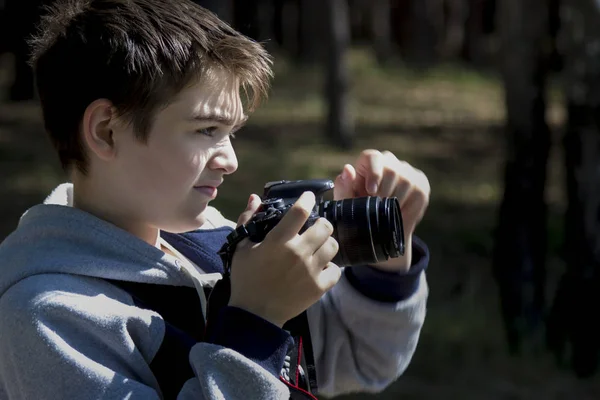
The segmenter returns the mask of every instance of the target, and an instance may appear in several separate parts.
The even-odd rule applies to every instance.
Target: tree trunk
[[[378,0],[370,2],[371,35],[376,58],[380,64],[385,64],[389,62],[392,57],[393,50],[392,45],[391,20],[391,0]]]
[[[328,37],[327,67],[325,97],[328,103],[327,132],[333,143],[343,148],[348,148],[352,146],[354,133],[354,124],[350,109],[350,86],[349,71],[347,63],[347,54],[350,44],[350,31],[349,10],[347,0],[327,0],[326,6]]]
[[[299,19],[300,9],[299,0],[283,0],[281,8],[281,35],[282,47],[291,58],[296,59],[299,57],[300,49],[300,42],[299,31],[300,17]]]
[[[277,42],[275,36],[275,7],[274,0],[257,0],[256,3],[257,36],[257,40],[263,43],[270,52],[275,50],[277,47]]]
[[[0,55],[1,55],[8,51],[7,39],[9,33],[7,28],[8,24],[8,20],[6,18],[5,4],[5,0],[0,0]]]
[[[595,0],[574,0],[562,3],[560,41],[564,64],[564,77],[568,116],[564,145],[568,199],[566,218],[565,242],[567,269],[557,293],[548,326],[550,347],[561,360],[564,356],[566,347],[570,347],[571,365],[579,377],[589,377],[598,369],[599,342],[600,333],[597,317],[600,300],[600,133],[600,26],[600,4]]]
[[[10,21],[10,30],[5,28],[9,33],[5,38],[8,51],[13,53],[14,57],[14,80],[9,89],[9,98],[13,101],[25,101],[35,99],[35,86],[33,69],[28,64],[30,50],[27,41],[34,32],[41,16],[41,6],[45,4],[51,4],[51,1],[33,0],[26,1],[10,0],[5,3],[4,17],[6,21]]]
[[[468,15],[468,4],[467,0],[446,0],[447,8],[448,9],[445,27],[445,39],[442,45],[441,53],[444,59],[456,60],[460,57],[465,41],[465,27]]]
[[[547,34],[547,6],[544,0],[504,0],[498,3],[498,23],[501,40],[501,66],[505,92],[505,103],[507,112],[506,131],[506,156],[504,176],[504,193],[500,208],[494,248],[493,269],[499,288],[502,311],[510,350],[517,353],[520,349],[523,337],[529,333],[538,333],[543,321],[546,240],[546,206],[544,196],[547,163],[550,145],[549,130],[545,120],[545,89],[547,70],[543,44]]]
[[[490,18],[490,14],[496,14],[495,20],[499,21],[501,12],[500,8],[505,6],[503,3],[507,0],[466,0],[468,3],[468,13],[465,25],[465,37],[463,53],[464,59],[476,66],[482,66],[487,64],[489,55],[488,52],[486,36],[490,31],[489,22],[494,20],[493,15]],[[495,13],[494,7],[498,9]],[[499,26],[497,30],[502,30]]]
[[[394,44],[398,50],[398,54],[404,59],[408,59],[411,55],[412,25],[411,27],[412,15],[412,0],[391,0],[391,8],[390,12],[391,16],[391,31]]]
[[[443,30],[443,5],[442,0],[411,0],[411,24],[409,53],[411,57],[408,59],[419,67],[427,67],[433,65],[437,60],[438,46]]]
[[[320,62],[325,55],[325,44],[323,38],[325,34],[325,22],[323,12],[323,4],[322,0],[300,0],[300,56],[298,61],[304,64],[316,64]],[[339,17],[344,19],[344,16]],[[346,19],[349,21],[349,17]]]
[[[232,25],[234,21],[234,13],[233,0],[193,0],[198,4],[216,14],[222,20]]]

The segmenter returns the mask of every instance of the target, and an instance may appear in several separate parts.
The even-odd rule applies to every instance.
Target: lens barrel
[[[339,244],[339,251],[332,261],[340,267],[365,264],[371,264],[384,261],[404,254],[404,238],[402,218],[398,200],[394,196],[385,198],[369,196],[335,201],[325,201],[319,211],[319,216],[325,218],[331,222],[334,228],[333,236]]]

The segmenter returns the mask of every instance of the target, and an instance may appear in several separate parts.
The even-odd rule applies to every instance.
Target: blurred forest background
[[[428,273],[431,292],[426,323],[415,357],[405,374],[383,394],[344,396],[348,399],[600,399],[597,368],[600,345],[599,311],[600,202],[600,1],[588,0],[196,0],[241,31],[264,44],[274,54],[276,74],[269,102],[256,112],[234,143],[240,160],[240,170],[226,181],[215,205],[235,220],[251,192],[261,194],[264,182],[282,179],[334,178],[345,163],[352,162],[364,148],[388,149],[428,174],[433,191],[429,211],[416,232],[430,245],[432,257]],[[0,240],[14,228],[21,213],[66,179],[45,135],[26,57],[25,37],[32,32],[42,0],[0,0]]]

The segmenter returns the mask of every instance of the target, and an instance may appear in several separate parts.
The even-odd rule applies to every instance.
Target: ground
[[[432,255],[428,278],[431,292],[427,318],[416,354],[406,373],[383,394],[352,396],[347,398],[410,399],[600,399],[600,382],[578,380],[567,370],[561,370],[547,354],[533,350],[521,357],[510,357],[506,353],[495,286],[491,274],[492,233],[502,188],[503,131],[504,108],[501,87],[496,77],[452,67],[438,68],[428,73],[419,73],[400,68],[378,69],[362,51],[352,54],[353,106],[356,118],[357,143],[353,150],[343,151],[328,145],[323,133],[323,105],[320,74],[310,69],[293,68],[281,58],[276,58],[276,76],[270,101],[256,113],[234,143],[240,162],[240,171],[226,180],[215,203],[228,217],[235,219],[244,208],[250,192],[261,194],[264,182],[282,179],[335,178],[344,163],[353,162],[362,148],[387,149],[424,171],[430,179],[432,189],[431,206],[416,233],[428,243]],[[14,104],[0,99],[0,240],[13,229],[23,210],[41,200],[58,183],[65,180],[44,131],[37,102]],[[559,146],[552,151],[547,197],[550,208],[549,227],[549,291],[564,266],[558,255],[562,237],[562,215],[564,208],[562,157]],[[548,118],[558,145],[564,112],[559,92],[552,89]],[[0,60],[0,89],[10,80],[9,57]]]

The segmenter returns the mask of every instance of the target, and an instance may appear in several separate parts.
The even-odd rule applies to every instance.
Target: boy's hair
[[[261,45],[237,32],[210,12],[188,0],[57,0],[42,19],[37,35],[31,39],[32,55],[30,63],[34,69],[46,129],[58,153],[62,165],[65,170],[74,165],[83,173],[87,173],[87,159],[79,130],[84,111],[94,100],[104,98],[111,101],[119,114],[132,124],[137,137],[142,141],[147,140],[154,116],[159,109],[169,104],[182,89],[201,78],[210,68],[223,68],[239,79],[242,87],[248,96],[250,112],[267,94],[271,75],[271,58]]]

